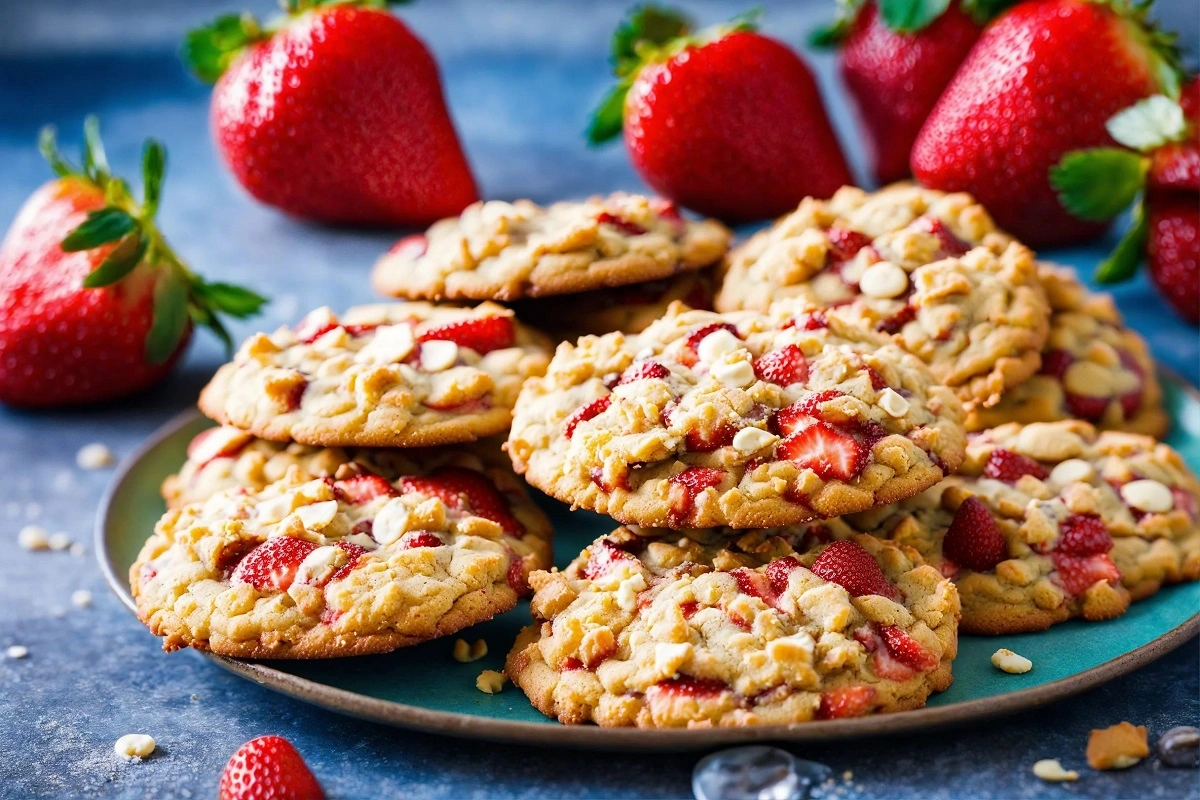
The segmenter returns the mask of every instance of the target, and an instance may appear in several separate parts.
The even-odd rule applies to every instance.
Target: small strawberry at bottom
[[[221,777],[218,790],[218,800],[326,800],[320,785],[294,746],[282,737],[270,735],[256,738],[242,745],[229,760]]]
[[[656,191],[681,205],[730,221],[749,221],[776,216],[794,208],[806,196],[827,197],[852,180],[810,69],[790,47],[755,32],[749,18],[695,33],[689,19],[672,10],[648,4],[633,11],[614,36],[613,61],[619,82],[596,111],[587,135],[594,145],[616,137],[622,130],[635,169]]]
[[[942,542],[943,557],[957,566],[976,571],[988,571],[1007,558],[1007,544],[998,524],[986,504],[977,497],[972,496],[965,499],[957,510]]]
[[[829,545],[812,564],[810,571],[825,580],[843,586],[852,596],[879,595],[898,600],[900,592],[888,581],[878,563],[860,544],[846,540],[839,540]]]
[[[191,271],[170,248],[153,220],[161,198],[166,155],[162,145],[150,139],[143,152],[143,202],[135,202],[126,183],[110,173],[94,117],[86,121],[83,169],[70,165],[58,151],[51,128],[42,131],[41,149],[58,177],[28,198],[0,246],[0,403],[30,407],[82,405],[121,397],[149,387],[164,378],[187,345],[194,325],[208,326],[230,346],[229,336],[217,315],[252,316],[266,300],[238,286],[206,281]]]
[[[1200,323],[1200,193],[1174,193],[1170,195],[1150,195],[1148,202],[1149,210],[1147,222],[1148,232],[1146,255],[1150,278],[1160,293],[1182,317],[1193,324]]]

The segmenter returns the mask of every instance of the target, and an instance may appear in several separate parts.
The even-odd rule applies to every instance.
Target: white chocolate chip
[[[115,457],[109,448],[101,443],[91,443],[81,448],[76,455],[76,462],[79,467],[90,470],[102,469],[112,465],[115,461]]]
[[[24,646],[18,645],[8,646],[5,652],[7,658],[12,659],[23,659],[27,657],[29,653],[28,649]]]
[[[114,745],[114,751],[120,756],[131,759],[135,758],[140,759],[146,758],[153,753],[157,745],[153,738],[145,734],[127,734],[117,739]]]
[[[388,545],[398,540],[405,533],[410,511],[400,498],[392,498],[377,514],[372,529],[372,536],[380,545]]]
[[[1174,507],[1174,498],[1170,489],[1160,482],[1149,479],[1139,479],[1122,485],[1120,490],[1122,498],[1133,508],[1150,513],[1167,513]]]
[[[72,545],[72,541],[69,535],[64,532],[59,532],[50,536],[48,540],[48,545],[51,550],[58,551],[68,550]]]
[[[910,405],[907,399],[891,388],[887,387],[881,393],[876,403],[887,413],[894,418],[903,418],[909,411]]]
[[[648,586],[641,572],[635,572],[620,582],[617,589],[616,598],[618,604],[624,611],[634,611],[637,605],[637,595]]]
[[[373,550],[378,547],[378,543],[369,535],[365,533],[360,532],[358,533],[353,533],[343,537],[342,541],[360,546],[367,550]]]
[[[1113,382],[1113,372],[1108,368],[1092,361],[1080,360],[1072,363],[1063,375],[1063,384],[1067,391],[1073,394],[1096,398],[1104,398],[1111,397],[1114,389]]]
[[[719,362],[713,366],[710,373],[721,385],[735,388],[745,388],[751,386],[757,380],[751,363],[743,360],[732,362]]]
[[[762,429],[753,427],[746,427],[739,430],[735,435],[732,442],[734,448],[739,452],[746,454],[757,452],[776,442],[780,438]]]
[[[700,341],[697,347],[697,356],[700,361],[708,364],[712,364],[729,354],[734,352],[742,347],[742,342],[725,328],[719,328],[706,336]]]
[[[476,688],[482,692],[489,694],[495,694],[500,692],[507,680],[507,677],[504,673],[492,670],[484,670],[478,677],[476,683]]]
[[[29,525],[22,528],[18,534],[18,543],[20,547],[26,550],[31,551],[48,550],[50,545],[46,530],[38,526],[33,525]]]
[[[87,608],[91,606],[93,601],[93,596],[91,592],[87,590],[81,589],[73,592],[70,599],[72,604],[78,608]]]
[[[373,338],[355,356],[355,362],[369,364],[388,364],[402,361],[412,352],[416,342],[411,326],[407,324],[399,324],[379,327],[375,329]]]
[[[262,501],[255,508],[255,515],[258,522],[264,524],[270,524],[280,521],[290,513],[295,506],[296,496],[294,492],[288,492],[282,495]],[[213,496],[206,504],[206,510],[209,503],[214,504],[218,509],[225,505],[230,498],[219,494]]]
[[[347,346],[350,340],[349,334],[344,327],[338,326],[326,332],[313,341],[310,345],[319,353],[332,355]]]
[[[487,655],[488,649],[486,642],[482,639],[478,639],[474,643],[470,645],[464,640],[460,638],[455,641],[453,648],[453,656],[455,660],[464,663],[468,663],[476,661]]]
[[[345,550],[335,546],[328,545],[318,547],[309,553],[301,562],[297,569],[293,585],[320,584],[348,561],[349,557]]]
[[[885,299],[895,298],[904,293],[908,286],[908,275],[902,268],[890,262],[883,261],[875,264],[866,269],[859,280],[859,286],[862,293],[870,297]]]
[[[458,358],[458,346],[452,341],[432,340],[422,343],[420,351],[420,362],[422,369],[428,372],[439,372],[453,367]]]
[[[294,513],[301,522],[306,530],[313,531],[320,531],[329,525],[334,519],[338,512],[338,503],[335,499],[298,507]]]
[[[1059,486],[1064,486],[1071,483],[1088,481],[1095,475],[1095,471],[1091,464],[1081,459],[1073,458],[1061,462],[1052,469],[1049,476],[1049,481]]]
[[[1005,648],[999,648],[991,657],[991,663],[998,669],[1010,674],[1022,674],[1031,670],[1033,665],[1029,659],[1019,655]]]
[[[1079,776],[1075,770],[1065,770],[1057,759],[1044,759],[1036,762],[1032,770],[1036,777],[1049,782],[1077,781]]]
[[[694,649],[692,644],[687,642],[677,643],[658,642],[655,646],[655,668],[657,673],[664,678],[672,678],[676,676],[680,667],[692,658]]]

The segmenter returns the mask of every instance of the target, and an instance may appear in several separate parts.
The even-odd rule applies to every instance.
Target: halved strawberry
[[[943,540],[942,549],[944,557],[957,566],[976,571],[988,571],[1007,558],[1007,544],[998,524],[986,504],[979,497],[970,496],[957,509]]]
[[[707,489],[721,484],[727,474],[724,470],[697,466],[692,466],[669,478],[671,507],[669,515],[672,524],[678,524],[689,517],[697,496]]]
[[[1022,476],[1031,475],[1040,480],[1045,480],[1050,473],[1041,464],[1030,458],[1002,448],[997,448],[990,455],[984,467],[983,473],[985,477],[996,479],[1009,483],[1016,483]]]
[[[898,600],[901,596],[897,588],[888,581],[878,563],[860,544],[847,540],[840,540],[832,543],[819,555],[810,568],[813,573],[825,580],[840,585],[854,596],[879,595]]]
[[[670,371],[661,363],[654,361],[643,361],[632,365],[623,372],[616,385],[622,385],[641,380],[656,379],[665,379],[670,375]]]
[[[474,470],[458,467],[445,467],[434,471],[427,477],[403,477],[398,483],[402,492],[417,492],[438,498],[447,506],[496,522],[506,532],[519,537],[524,533],[524,526],[512,515],[509,504],[503,495],[486,476]]]
[[[444,340],[451,341],[459,346],[473,350],[481,355],[500,349],[513,346],[515,339],[515,327],[511,318],[506,316],[488,316],[468,319],[450,323],[425,331],[417,337],[417,341]]]
[[[720,448],[731,445],[738,431],[738,427],[728,422],[718,422],[711,428],[693,428],[688,430],[685,435],[685,442],[687,450],[694,452],[712,452]]]
[[[734,324],[726,323],[711,323],[698,329],[688,336],[679,358],[680,362],[687,366],[693,366],[698,360],[697,349],[700,343],[704,338],[718,330],[725,329],[741,340],[741,336]]]
[[[777,458],[789,460],[801,468],[811,469],[823,480],[851,480],[861,473],[867,462],[869,453],[866,447],[846,432],[826,423],[818,421],[781,441],[777,444],[775,453]]]
[[[797,559],[791,556],[786,556],[768,563],[765,573],[773,592],[777,597],[787,589],[791,573],[800,568],[801,564]]]
[[[1088,514],[1074,514],[1061,521],[1059,537],[1054,549],[1062,554],[1070,556],[1087,556],[1107,553],[1113,548],[1113,540],[1107,527],[1098,515]]]
[[[365,472],[335,482],[334,486],[335,492],[341,501],[351,504],[363,504],[382,496],[394,497],[400,494],[394,486],[383,477],[373,473]]]
[[[368,551],[364,548],[352,542],[336,542],[335,546],[344,551],[347,555],[347,561],[330,576],[328,578],[323,585],[339,581],[348,575],[358,564],[361,557]]]
[[[287,590],[294,580],[299,564],[318,546],[310,541],[290,536],[274,536],[248,552],[237,565],[230,577],[230,582],[249,584],[260,590],[270,589],[282,592]]]
[[[761,380],[782,386],[786,386],[807,381],[809,372],[808,364],[803,352],[796,344],[789,344],[782,348],[768,352],[754,361],[753,366],[755,375]]]
[[[934,217],[923,217],[912,224],[914,228],[933,234],[940,242],[939,256],[943,258],[950,256],[960,256],[968,252],[971,248],[969,244],[956,236],[940,218]]]
[[[860,685],[834,688],[822,693],[817,714],[818,719],[837,719],[863,716],[871,711],[876,693],[874,688],[868,685]]]
[[[629,236],[637,236],[647,234],[647,229],[640,225],[609,212],[601,212],[597,218],[597,223],[609,225],[616,228]]]
[[[611,539],[605,538],[598,541],[591,546],[589,559],[583,570],[584,577],[590,580],[594,580],[608,572],[612,566],[622,560],[635,560],[633,556],[623,550]]]
[[[1087,556],[1073,556],[1056,553],[1051,556],[1057,571],[1056,577],[1068,594],[1072,596],[1080,594],[1099,581],[1105,581],[1115,586],[1120,580],[1120,573],[1107,554],[1102,554]]]
[[[830,241],[829,254],[829,259],[834,262],[848,260],[852,258],[862,249],[872,244],[872,238],[863,233],[845,228],[834,226],[827,229],[827,235]]]
[[[897,660],[903,664],[919,672],[935,669],[939,663],[938,657],[919,643],[902,629],[893,625],[880,626],[880,634],[889,653]]]
[[[599,415],[611,405],[612,397],[607,395],[591,401],[576,410],[564,421],[564,434],[568,440],[572,437],[578,425]]]

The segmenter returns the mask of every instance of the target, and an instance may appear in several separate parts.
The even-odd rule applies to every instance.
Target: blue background
[[[641,756],[524,750],[402,732],[338,717],[252,686],[189,653],[164,656],[153,638],[107,593],[92,560],[59,553],[27,553],[16,546],[16,531],[30,521],[86,542],[107,474],[80,472],[72,460],[80,445],[101,440],[123,455],[170,416],[189,405],[223,355],[212,339],[201,335],[180,370],[163,386],[134,400],[87,412],[23,413],[0,410],[0,645],[25,644],[32,653],[25,661],[0,660],[0,797],[211,797],[226,757],[244,740],[268,732],[284,734],[299,746],[332,797],[686,797],[693,756]],[[248,200],[221,169],[207,135],[207,89],[186,75],[175,56],[181,33],[233,4],[176,0],[48,0],[22,3],[0,0],[0,220],[11,220],[26,196],[50,175],[32,144],[42,123],[57,123],[64,141],[74,146],[84,114],[99,112],[110,159],[122,173],[134,173],[142,138],[152,135],[166,142],[171,157],[161,224],[179,252],[206,276],[246,283],[274,297],[264,319],[234,328],[235,338],[294,319],[315,305],[345,306],[373,298],[366,279],[371,263],[396,235],[303,226]],[[626,3],[428,0],[399,11],[439,59],[459,132],[486,196],[549,200],[641,185],[620,147],[589,151],[580,136],[589,109],[608,83],[605,47]],[[845,797],[1177,797],[1197,789],[1195,772],[1167,771],[1146,763],[1125,774],[1091,774],[1074,787],[1046,786],[1028,772],[1033,761],[1048,756],[1079,766],[1088,730],[1128,718],[1158,733],[1174,724],[1196,724],[1200,709],[1195,641],[1141,672],[1049,709],[952,733],[813,748],[798,753],[856,773]],[[1200,343],[1140,279],[1115,290],[1121,308],[1164,363],[1200,383]],[[831,10],[829,3],[764,3],[766,31],[794,45]],[[812,55],[831,114],[860,176],[861,151],[827,55]],[[160,752],[144,764],[124,764],[110,750],[116,737],[135,730],[155,735]],[[1159,4],[1195,55],[1198,17],[1193,0]],[[745,7],[736,3],[680,2],[705,22],[716,22]],[[1114,240],[1047,256],[1089,269]],[[73,609],[68,598],[79,587],[96,593],[93,609]],[[272,5],[253,1],[244,6],[268,13]]]

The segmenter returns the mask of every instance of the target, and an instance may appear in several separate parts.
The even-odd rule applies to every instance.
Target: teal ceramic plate
[[[267,687],[326,708],[387,724],[460,736],[512,742],[608,749],[681,749],[755,740],[828,740],[896,733],[974,721],[1039,706],[1083,691],[1140,667],[1180,645],[1200,629],[1200,582],[1167,588],[1132,607],[1124,617],[1103,623],[1069,622],[1037,634],[991,638],[962,636],[951,689],[934,697],[924,709],[888,715],[766,728],[673,730],[603,729],[592,726],[564,726],[543,717],[511,683],[498,695],[486,695],[475,689],[475,678],[483,668],[502,669],[505,651],[529,616],[527,604],[463,634],[470,639],[485,638],[492,651],[481,661],[462,665],[451,658],[452,637],[381,656],[309,662],[247,662],[207,655],[218,665]],[[212,424],[191,411],[165,426],[121,467],[96,520],[96,550],[111,587],[132,610],[127,571],[164,508],[157,490],[162,480],[183,462],[187,443],[195,433]],[[1200,394],[1173,376],[1165,376],[1166,401],[1175,423],[1169,440],[1200,473]],[[555,523],[557,563],[565,565],[594,538],[614,528],[614,523],[595,514],[574,511],[541,497]],[[1007,675],[992,668],[989,657],[1001,645],[1032,659],[1035,668],[1024,675]],[[164,663],[187,654],[163,655]]]

